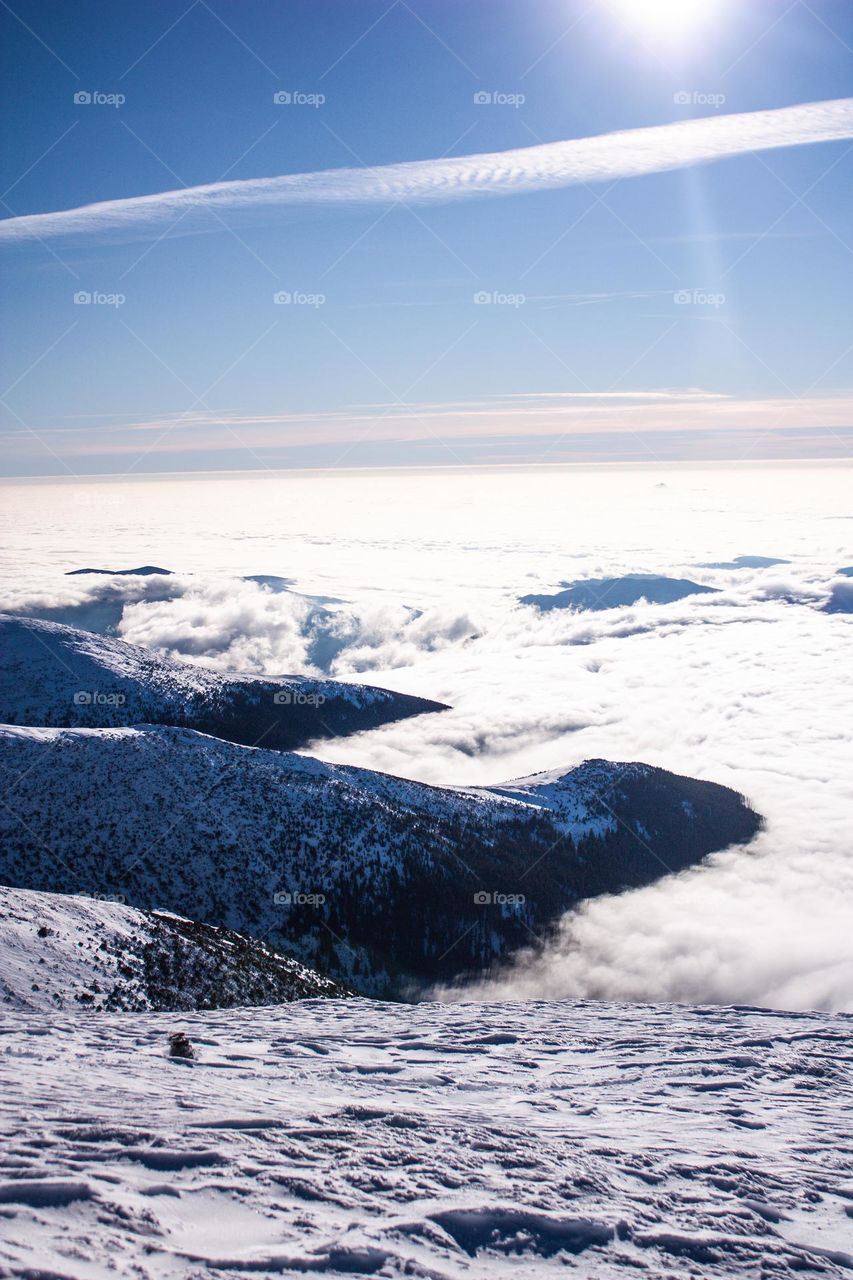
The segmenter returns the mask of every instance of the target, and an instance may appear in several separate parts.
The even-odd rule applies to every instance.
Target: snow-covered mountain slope
[[[552,594],[531,594],[520,597],[520,603],[532,605],[542,613],[557,609],[587,610],[596,611],[633,605],[642,600],[656,604],[672,603],[689,595],[715,593],[715,588],[698,584],[688,579],[680,579],[648,574],[629,574],[616,578],[585,579],[561,584],[564,589]]]
[[[0,614],[0,722],[27,725],[106,727],[144,722],[185,725],[234,742],[290,750],[317,739],[348,734],[413,715],[446,709],[442,704],[373,687],[300,677],[264,678],[226,674],[158,656],[151,651],[117,639],[42,620]]]
[[[693,864],[712,851],[752,837],[760,822],[736,792],[643,765],[590,761],[562,776],[549,774],[492,790],[440,788],[286,753],[241,747],[185,729],[146,726],[108,730],[0,728],[0,764],[7,782],[0,814],[0,882],[51,892],[120,895],[136,907],[167,910],[296,948],[303,959],[368,991],[382,990],[385,978],[430,981],[485,967],[514,947],[527,945],[578,899],[645,883]]]
[[[415,1280],[475,1280],[642,1277],[658,1280],[785,1280],[849,1276],[853,1261],[853,1100],[851,1018],[735,1009],[615,1005],[584,1002],[399,1006],[352,999],[192,1015],[5,1014],[0,1059],[0,1235],[0,1275],[109,1280],[118,1273],[146,1280],[359,1274]],[[168,1035],[183,1030],[196,1048],[193,1060],[170,1059]]]
[[[43,1012],[81,1008],[115,1011],[212,1009],[237,1005],[277,1004],[296,999],[347,995],[342,987],[262,942],[166,913],[143,912],[114,901],[34,892],[0,887],[0,1007]]]

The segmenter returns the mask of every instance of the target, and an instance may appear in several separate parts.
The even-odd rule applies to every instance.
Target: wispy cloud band
[[[641,449],[644,441],[693,432],[730,441],[742,435],[741,457],[753,435],[780,436],[795,429],[807,434],[818,430],[841,446],[838,433],[853,429],[853,394],[844,391],[788,399],[731,397],[699,389],[665,389],[655,391],[532,393],[465,401],[389,403],[312,412],[250,413],[204,410],[158,414],[146,419],[112,417],[39,425],[38,435],[68,459],[135,457],[153,436],[157,455],[195,457],[238,447],[259,453],[331,446],[341,448],[365,439],[378,446],[404,442],[410,446],[444,443],[458,449],[482,449],[484,441],[526,442],[529,449],[543,454],[561,440],[586,437],[595,442],[599,457],[606,458],[613,448],[604,437],[626,435]],[[5,460],[12,466],[33,456],[34,444],[32,430],[11,424],[3,435]],[[660,443],[645,450],[645,458],[661,452]]]
[[[268,212],[284,206],[388,205],[395,203],[448,202],[464,198],[505,195],[646,175],[759,151],[853,138],[853,97],[765,111],[717,116],[505,151],[359,168],[344,168],[264,178],[222,182],[0,220],[0,242],[15,243],[33,237],[44,239],[75,234],[115,233],[133,236],[159,234],[180,218],[176,231],[185,234],[216,223],[214,215],[232,211]]]

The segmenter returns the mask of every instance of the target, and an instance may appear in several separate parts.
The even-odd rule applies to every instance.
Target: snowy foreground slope
[[[164,913],[143,912],[112,901],[11,889],[0,886],[0,1007],[41,1012],[66,1009],[121,1011],[210,1009],[238,1005],[271,1005],[304,998],[342,996],[349,994],[336,983],[262,943],[235,933]]]
[[[0,614],[0,722],[39,726],[109,727],[148,723],[184,725],[234,742],[290,750],[317,739],[347,734],[422,713],[444,710],[443,704],[374,687],[301,677],[261,678],[221,672],[162,657],[148,649],[53,622]]]
[[[760,821],[735,792],[712,783],[685,778],[645,765],[590,761],[564,774],[545,774],[492,789],[440,788],[278,751],[244,748],[185,729],[148,726],[103,730],[0,727],[0,767],[5,779],[4,805],[0,807],[0,884],[58,893],[117,896],[135,907],[166,910],[263,938],[370,994],[391,990],[409,979],[426,983],[483,968],[515,946],[526,945],[578,899],[645,883],[698,861],[709,852],[753,836]]]
[[[396,1006],[355,999],[180,1016],[158,1014],[4,1015],[0,1024],[0,1122],[3,1132],[0,1178],[0,1274],[93,1280],[118,1274],[160,1280],[206,1276],[354,1274],[439,1280],[504,1277],[747,1277],[844,1276],[853,1268],[853,1100],[849,1017],[731,1009],[595,1004],[586,1002]],[[192,1062],[169,1060],[167,1035],[186,1030],[198,1054]]]

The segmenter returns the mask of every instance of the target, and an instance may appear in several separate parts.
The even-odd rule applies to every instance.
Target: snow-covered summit
[[[598,759],[583,762],[569,773],[559,769],[544,771],[483,790],[489,793],[549,812],[563,828],[569,830],[576,839],[583,839],[591,835],[602,836],[617,829],[618,820],[604,801],[616,781],[614,762]],[[620,763],[618,767],[618,782],[621,787],[644,781],[653,781],[655,772],[650,766],[638,763]]]

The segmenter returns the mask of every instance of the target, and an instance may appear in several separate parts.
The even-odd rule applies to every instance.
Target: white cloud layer
[[[317,747],[322,757],[445,784],[487,784],[596,757],[639,760],[736,787],[767,817],[767,830],[753,845],[639,892],[597,901],[565,919],[558,937],[479,989],[490,996],[598,996],[853,1009],[853,852],[853,692],[846,678],[853,618],[823,611],[832,591],[850,581],[835,572],[852,561],[848,467],[589,469],[275,478],[6,485],[0,493],[9,514],[6,588],[0,604],[29,610],[121,602],[124,637],[212,665],[275,673],[321,670],[447,701],[454,709]],[[638,605],[594,614],[538,613],[515,603],[522,593],[554,590],[562,580],[633,572],[689,577],[720,590],[665,606]],[[61,578],[61,570],[105,560],[119,568],[150,561],[182,572],[154,580]],[[788,559],[763,569],[700,569],[742,554]],[[286,574],[296,589],[271,591],[240,578],[247,573]]]
[[[853,138],[853,97],[764,111],[710,117],[504,151],[359,168],[346,168],[265,178],[220,182],[142,196],[95,203],[72,209],[21,216],[0,221],[0,242],[18,242],[35,237],[43,240],[76,233],[94,234],[110,232],[131,237],[160,234],[173,224],[178,235],[218,226],[215,216],[250,210],[264,212],[287,206],[349,205],[444,202],[475,196],[508,195],[645,175],[763,150]]]

